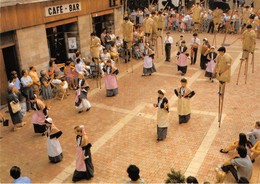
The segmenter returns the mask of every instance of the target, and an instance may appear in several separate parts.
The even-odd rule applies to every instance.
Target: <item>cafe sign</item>
[[[81,3],[79,2],[75,2],[77,3],[72,3],[60,5],[51,6],[47,7],[45,7],[45,15],[46,17],[58,15],[70,13],[81,11]]]

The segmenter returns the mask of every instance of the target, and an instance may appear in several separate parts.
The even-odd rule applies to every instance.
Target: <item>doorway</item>
[[[8,80],[9,80],[11,76],[10,75],[11,71],[15,70],[20,77],[20,67],[19,62],[17,56],[16,49],[15,45],[12,46],[4,47],[1,49],[0,50],[0,68],[2,69],[0,73],[0,105],[5,105],[6,103],[6,97],[8,85]]]
[[[2,49],[3,56],[6,72],[6,73],[8,80],[10,79],[10,75],[11,71],[16,71],[19,77],[20,77],[20,67],[17,56],[16,49],[15,45],[13,46],[7,47]]]
[[[56,63],[63,63],[67,61],[69,57],[68,58],[69,53],[74,53],[76,49],[80,49],[79,46],[79,39],[78,26],[76,22],[71,23],[48,28],[46,30],[48,44],[49,52],[51,58],[56,58]],[[73,40],[73,45],[72,43]]]
[[[102,33],[103,29],[107,29],[109,31],[114,31],[114,14],[112,13],[110,14],[106,14],[101,16],[93,17],[93,29],[97,36],[100,37],[101,33]]]

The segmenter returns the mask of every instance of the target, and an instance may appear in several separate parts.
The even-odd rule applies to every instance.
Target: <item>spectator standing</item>
[[[200,39],[196,36],[198,36],[196,32],[195,34],[194,32],[193,37],[191,40],[191,65],[196,64],[198,49],[198,48],[200,45]]]
[[[33,81],[29,75],[28,76],[28,71],[26,70],[22,70],[22,76],[21,80],[22,86],[23,86],[22,91],[26,98],[26,109],[28,112],[31,108],[30,107],[30,100],[33,96],[33,88],[32,90]]]
[[[33,92],[38,98],[39,96],[41,83],[40,82],[38,74],[37,74],[35,66],[31,66],[29,69],[29,75],[31,78],[33,82],[32,86]]]
[[[23,120],[23,116],[21,112],[21,110],[20,110],[16,112],[14,112],[10,104],[11,103],[19,103],[18,96],[17,97],[18,91],[15,87],[14,84],[10,84],[9,87],[7,98],[7,102],[8,108],[12,121],[14,125],[13,131],[17,131],[20,127],[24,126],[26,123],[21,120]]]
[[[47,100],[52,98],[53,97],[51,85],[52,79],[48,76],[46,71],[44,70],[43,69],[40,73],[41,76],[40,79],[42,91],[42,96],[43,100]]]
[[[166,36],[164,41],[165,47],[166,58],[165,61],[170,62],[171,54],[171,46],[173,43],[173,39],[171,35],[170,37],[170,32],[168,32],[167,31]]]

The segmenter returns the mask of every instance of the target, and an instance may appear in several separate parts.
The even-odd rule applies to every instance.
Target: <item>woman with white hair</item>
[[[169,121],[169,110],[168,99],[165,97],[166,91],[162,89],[161,89],[159,90],[158,91],[158,96],[157,103],[154,104],[154,107],[158,108],[157,115],[157,142],[162,141],[166,138],[167,134],[167,132]]]
[[[47,140],[48,156],[51,163],[56,163],[60,162],[63,158],[62,149],[60,143],[58,139],[62,134],[62,131],[59,130],[53,123],[53,122],[52,118],[47,118],[45,121],[47,128]]]
[[[76,152],[76,168],[73,175],[72,181],[74,182],[79,181],[83,179],[90,180],[94,175],[94,167],[92,162],[92,158],[90,149],[92,145],[89,142],[84,126],[85,125],[82,125],[74,127],[74,129],[76,136],[76,141],[77,145]]]

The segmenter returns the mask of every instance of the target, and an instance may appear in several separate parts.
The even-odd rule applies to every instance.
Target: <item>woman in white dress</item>
[[[60,162],[63,158],[62,149],[60,143],[58,139],[62,134],[62,131],[59,130],[53,123],[53,122],[52,118],[47,118],[45,121],[47,128],[47,140],[48,156],[51,163],[56,163]]]

